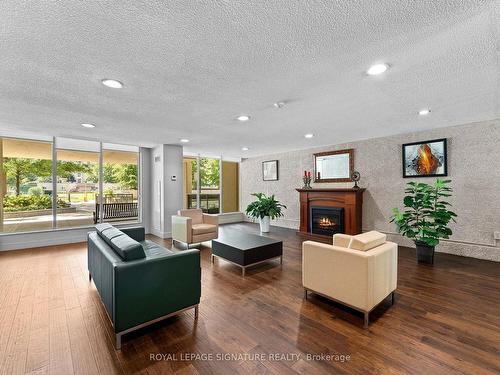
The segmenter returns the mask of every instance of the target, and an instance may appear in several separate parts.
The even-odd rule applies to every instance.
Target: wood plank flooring
[[[0,374],[169,374],[367,374],[496,374],[500,373],[500,264],[438,253],[435,266],[418,265],[411,249],[400,248],[398,288],[394,307],[386,300],[372,313],[370,328],[364,331],[362,317],[359,313],[312,294],[304,301],[301,283],[301,239],[292,230],[273,228],[269,236],[284,240],[284,263],[281,268],[276,260],[248,270],[244,279],[240,269],[221,260],[210,264],[210,248],[202,247],[202,295],[199,320],[194,321],[193,310],[124,337],[122,351],[114,351],[112,329],[93,283],[88,282],[85,243],[0,253]],[[224,361],[185,358],[192,353],[200,356],[228,354],[241,355]],[[222,226],[220,230],[258,231],[257,225],[244,223]],[[310,355],[350,355],[349,360],[343,362],[326,358],[314,360]],[[153,354],[171,354],[177,360],[150,360]],[[151,240],[170,247],[171,242],[150,235]],[[289,358],[277,358],[287,354]]]

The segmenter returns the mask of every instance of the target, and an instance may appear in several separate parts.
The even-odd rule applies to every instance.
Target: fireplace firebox
[[[336,233],[344,233],[344,209],[335,207],[319,207],[311,206],[309,218],[310,218],[309,229],[310,233],[321,235],[328,235],[330,236]]]

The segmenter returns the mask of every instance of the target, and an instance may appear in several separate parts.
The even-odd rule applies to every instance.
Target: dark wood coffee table
[[[276,240],[266,237],[238,231],[234,231],[228,232],[226,231],[220,234],[218,238],[212,241],[212,254],[211,259],[213,264],[215,257],[221,258],[236,265],[242,269],[242,276],[245,276],[246,268],[258,264],[265,262],[272,259],[280,258],[280,264],[282,264],[283,245],[282,241]]]

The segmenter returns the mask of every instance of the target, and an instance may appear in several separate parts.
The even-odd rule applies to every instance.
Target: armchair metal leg
[[[369,312],[364,312],[364,329],[368,329],[369,321]]]
[[[199,311],[199,305],[196,305],[195,307],[195,311],[194,316],[195,314],[195,319],[198,319]]]
[[[121,348],[121,341],[122,335],[120,334],[115,334],[115,346],[116,350],[120,350]]]
[[[307,289],[304,288],[304,297],[307,301],[308,298]]]
[[[89,273],[89,282],[93,281],[92,280],[92,277],[90,271]]]
[[[394,305],[395,299],[395,294],[394,290],[391,294],[391,305]]]

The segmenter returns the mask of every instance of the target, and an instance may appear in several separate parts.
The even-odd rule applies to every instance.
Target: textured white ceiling
[[[150,146],[159,143],[177,143],[180,137],[192,139],[186,150],[236,156],[256,155],[496,118],[500,116],[500,1],[435,0],[311,1],[132,1],[36,1],[2,0],[0,4],[0,133],[31,132],[48,135],[82,137]],[[367,67],[376,62],[389,62],[392,68],[382,76],[370,77],[363,74]],[[116,78],[126,83],[123,90],[109,89],[100,84],[101,78]],[[423,107],[432,107],[431,115],[423,118],[415,114]],[[233,119],[241,113],[252,115],[251,121],[242,123]],[[97,128],[89,130],[78,126],[82,122],[94,122]],[[287,105],[280,110],[273,107],[274,101],[286,101]],[[314,139],[304,139],[303,135],[310,132],[315,134]],[[248,146],[251,151],[241,152],[242,146]]]

